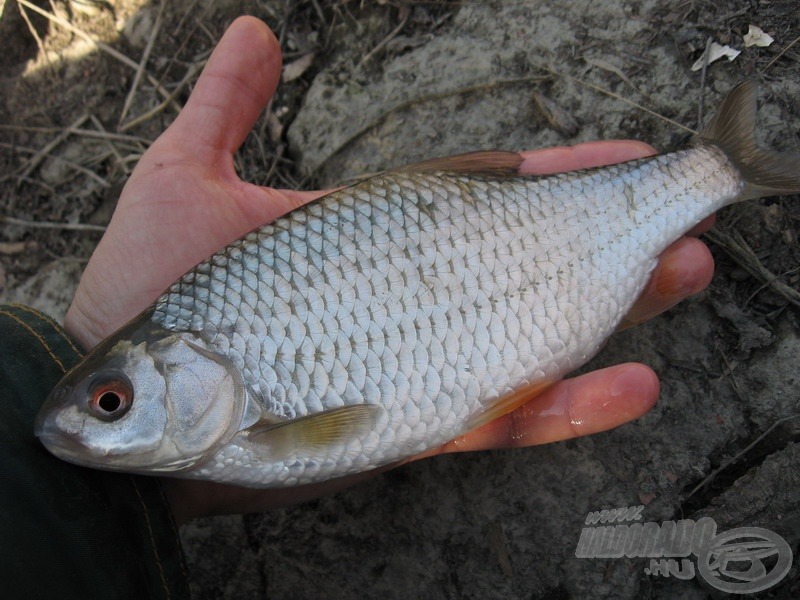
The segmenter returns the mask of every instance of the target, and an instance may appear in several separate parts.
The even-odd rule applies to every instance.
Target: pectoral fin
[[[468,424],[470,430],[476,429],[500,417],[513,411],[542,393],[556,382],[555,381],[545,380],[528,385],[514,391],[500,398],[485,411],[473,417]]]
[[[329,446],[366,435],[374,425],[383,408],[377,405],[364,404],[337,408],[279,423],[259,421],[246,430],[249,441],[260,446],[269,453],[271,459],[301,455],[320,454]]]

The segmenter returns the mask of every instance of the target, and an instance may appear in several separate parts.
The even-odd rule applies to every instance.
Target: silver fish
[[[37,420],[36,433],[50,451],[68,461],[97,468],[211,480],[255,487],[277,487],[308,483],[375,468],[440,445],[511,410],[591,358],[622,321],[642,291],[664,248],[717,209],[739,200],[800,191],[800,156],[761,152],[754,146],[755,87],[747,82],[732,91],[709,126],[685,150],[608,167],[543,177],[514,176],[521,158],[515,153],[489,152],[435,160],[376,176],[331,194],[249,234],[208,258],[165,291],[147,311],[95,348],[52,392]]]

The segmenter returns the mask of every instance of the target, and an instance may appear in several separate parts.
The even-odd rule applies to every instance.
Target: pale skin
[[[66,329],[89,349],[145,308],[169,285],[198,262],[243,234],[323,194],[266,188],[243,182],[234,171],[233,156],[275,91],[281,71],[281,55],[277,40],[267,26],[255,18],[243,17],[234,22],[218,44],[183,111],[144,154],[125,187],[109,227],[88,264],[65,321]],[[656,375],[645,365],[630,362],[559,382],[518,409],[466,435],[411,460],[443,453],[538,445],[609,430],[647,413],[657,400],[659,385]],[[319,484],[279,490],[255,490],[205,482],[163,478],[164,487],[178,523],[209,514],[253,512],[310,499],[336,491],[375,474],[370,472]],[[682,238],[664,252],[646,290],[629,315],[630,323],[643,322],[707,286],[713,273],[713,259],[704,244],[692,236]],[[653,154],[653,147],[636,141],[594,142],[522,153],[521,174],[545,174],[620,162]],[[689,233],[694,235],[712,226],[710,218]]]

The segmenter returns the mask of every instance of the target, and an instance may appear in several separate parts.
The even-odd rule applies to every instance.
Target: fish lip
[[[78,464],[85,464],[85,461],[81,460],[81,456],[86,449],[80,442],[73,437],[64,434],[56,425],[56,417],[60,408],[66,405],[74,386],[59,383],[50,393],[35,418],[33,431],[34,435],[44,446],[47,450],[57,457]]]
[[[73,385],[65,385],[62,381],[53,388],[45,401],[39,409],[34,421],[34,435],[40,439],[47,434],[47,430],[52,430],[53,420],[59,409],[66,405],[68,399],[73,389]]]
[[[85,450],[84,446],[75,440],[59,433],[51,430],[46,426],[36,435],[48,451],[59,458],[75,463],[82,464],[87,464],[80,459],[81,452]]]
[[[57,458],[81,467],[109,469],[113,470],[113,466],[101,466],[97,462],[85,458],[88,448],[75,437],[65,434],[56,427],[54,414],[48,414],[43,410],[38,414],[35,425],[34,433],[47,451]]]
[[[34,421],[34,435],[40,439],[46,435],[52,418],[50,418],[59,405],[63,404],[66,396],[64,392],[64,388],[60,386],[56,386],[50,393],[44,403],[39,409]]]

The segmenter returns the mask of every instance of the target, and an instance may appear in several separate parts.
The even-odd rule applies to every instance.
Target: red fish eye
[[[133,399],[133,390],[128,378],[121,374],[117,374],[100,379],[91,386],[89,397],[89,407],[92,413],[100,419],[109,421],[119,419],[130,409]]]

